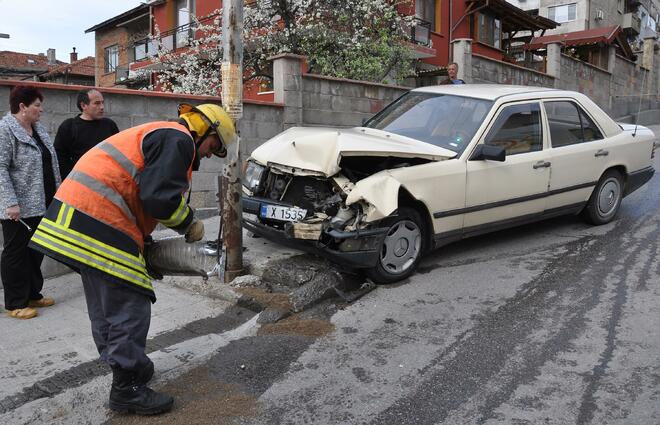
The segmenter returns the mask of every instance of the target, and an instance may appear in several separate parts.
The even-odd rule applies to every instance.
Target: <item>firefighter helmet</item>
[[[185,103],[178,105],[178,111],[179,117],[187,123],[190,130],[195,132],[198,136],[197,144],[204,141],[210,134],[214,133],[218,135],[222,146],[219,151],[214,151],[213,154],[220,157],[226,156],[226,147],[235,142],[237,137],[235,127],[233,121],[221,106],[214,104],[204,104],[197,106]]]

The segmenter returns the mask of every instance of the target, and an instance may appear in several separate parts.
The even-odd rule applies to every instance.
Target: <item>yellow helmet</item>
[[[185,103],[178,105],[178,111],[179,117],[187,123],[190,130],[196,132],[198,136],[197,144],[201,142],[212,133],[216,133],[222,144],[221,150],[213,153],[215,155],[221,157],[226,156],[226,147],[236,141],[237,135],[233,121],[221,106],[214,104],[204,104],[197,106]]]

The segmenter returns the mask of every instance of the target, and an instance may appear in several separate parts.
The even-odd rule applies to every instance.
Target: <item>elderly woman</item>
[[[39,315],[35,307],[47,307],[54,304],[54,300],[42,296],[43,278],[40,267],[44,255],[27,247],[28,243],[48,205],[52,199],[60,182],[58,166],[53,145],[44,127],[38,123],[42,110],[43,95],[35,88],[27,86],[17,86],[10,92],[10,112],[0,120],[0,218],[4,241],[4,246],[0,260],[0,275],[4,289],[5,307],[10,317],[21,319],[29,319]]]

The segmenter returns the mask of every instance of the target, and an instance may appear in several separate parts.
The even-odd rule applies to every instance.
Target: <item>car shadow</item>
[[[563,216],[501,230],[469,238],[446,245],[429,252],[422,260],[417,270],[418,275],[428,273],[438,268],[478,262],[485,256],[491,259],[494,252],[502,253],[511,251],[511,244],[517,244],[524,247],[526,243],[553,236],[578,237],[594,227],[584,222],[579,216]],[[533,249],[538,250],[538,246]]]

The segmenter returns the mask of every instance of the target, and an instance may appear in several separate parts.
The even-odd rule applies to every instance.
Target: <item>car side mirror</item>
[[[489,160],[501,162],[504,162],[506,157],[505,149],[503,147],[485,144],[479,144],[476,148],[470,160]]]

